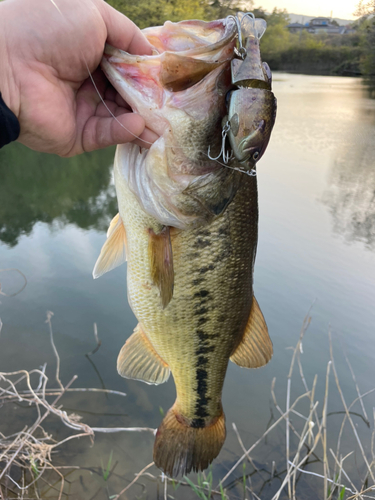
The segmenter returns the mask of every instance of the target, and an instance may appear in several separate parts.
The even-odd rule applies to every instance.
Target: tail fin
[[[192,470],[196,472],[207,468],[208,466],[219,453],[225,441],[226,434],[224,413],[208,426],[204,427],[192,427],[183,422],[182,418],[178,419],[173,407],[167,413],[157,432],[154,447],[154,461],[156,466],[172,477],[189,473]]]

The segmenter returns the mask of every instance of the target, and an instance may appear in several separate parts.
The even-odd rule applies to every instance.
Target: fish
[[[258,205],[256,176],[245,175],[236,157],[227,164],[209,158],[208,145],[215,155],[222,147],[222,120],[228,114],[227,93],[238,88],[233,85],[231,65],[237,41],[236,23],[229,18],[209,22],[197,21],[167,22],[161,26],[142,30],[154,48],[152,56],[132,55],[107,45],[102,63],[102,70],[120,94],[160,138],[147,150],[131,143],[117,146],[114,164],[114,175],[119,211],[112,221],[93,273],[94,279],[127,261],[128,301],[139,323],[120,351],[116,367],[121,376],[153,384],[165,383],[172,372],[176,388],[176,401],[166,414],[156,433],[153,456],[155,465],[171,477],[205,469],[218,456],[226,437],[225,419],[221,399],[224,380],[229,360],[246,368],[262,367],[271,359],[273,350],[266,323],[253,292],[253,273],[258,236]],[[267,105],[262,112],[258,108],[255,118],[270,122],[269,135],[275,109]],[[265,130],[252,141],[264,152]],[[248,163],[253,168],[256,164],[251,157]]]

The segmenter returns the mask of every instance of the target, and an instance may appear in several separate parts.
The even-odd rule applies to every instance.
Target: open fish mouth
[[[166,225],[184,229],[191,224],[200,224],[221,213],[232,199],[238,187],[238,182],[231,179],[232,173],[223,167],[222,163],[211,159],[207,154],[209,145],[215,150],[221,145],[221,121],[227,111],[226,96],[231,87],[231,62],[233,58],[237,32],[234,21],[229,18],[217,21],[208,22],[198,21],[168,22],[162,27],[149,28],[143,31],[155,49],[153,55],[133,55],[107,45],[101,65],[104,72],[112,84],[133,110],[144,118],[147,127],[159,136],[149,150],[139,155],[139,149],[131,152],[128,145],[129,155],[136,161],[124,163],[121,172],[139,201],[147,213]],[[209,189],[209,184],[214,181],[218,187]]]

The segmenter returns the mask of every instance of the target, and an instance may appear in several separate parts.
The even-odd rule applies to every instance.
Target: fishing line
[[[101,95],[99,90],[95,82],[86,60],[83,54],[82,55],[85,64],[91,81],[102,103],[112,118],[125,130],[136,139],[140,139],[142,141],[146,144],[152,146],[153,143],[142,139],[137,135],[132,132],[127,127],[122,124],[112,112],[109,108],[104,99]],[[221,162],[216,158],[215,159],[211,158],[208,149],[208,154],[204,151],[197,150],[197,152],[202,154],[208,158],[209,160],[214,161],[218,164],[226,168],[234,170],[247,175],[251,177],[256,176],[256,171],[254,167],[249,171],[236,167],[232,167],[226,164]],[[165,147],[171,149],[178,149],[184,151],[188,149],[194,149],[194,146],[188,146],[182,147],[174,146],[170,146],[166,144]],[[241,27],[240,29],[241,22],[238,24],[235,20],[234,16],[228,16],[227,19],[232,19],[235,21],[236,27],[240,30],[236,36],[241,37]],[[59,8],[56,4],[54,0],[50,0],[50,1],[62,16],[65,20],[64,16]],[[246,15],[255,16],[250,13]]]
[[[91,81],[94,87],[102,102],[106,109],[119,125],[123,128],[135,138],[140,140],[140,137],[133,133],[123,125],[111,111],[107,105],[102,97],[91,73],[85,60],[85,64]],[[220,165],[230,169],[238,171],[252,177],[252,176],[256,176],[256,172],[254,168],[249,171],[243,170],[237,167],[232,167],[217,160],[217,158],[211,158],[208,151],[208,154],[203,151],[196,151],[203,154],[208,157],[212,161],[214,161]],[[190,146],[184,147],[178,147],[165,145],[165,147],[172,149],[180,149],[182,150],[191,149],[195,148],[193,146],[189,147]],[[154,143],[141,139],[144,143],[152,145]]]

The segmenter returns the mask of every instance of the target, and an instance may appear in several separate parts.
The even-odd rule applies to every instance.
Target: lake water
[[[280,407],[285,410],[287,377],[292,356],[306,313],[311,315],[311,323],[305,335],[300,356],[309,388],[318,373],[315,399],[321,416],[331,331],[335,361],[341,388],[348,405],[358,396],[345,356],[350,360],[361,394],[375,387],[375,100],[370,100],[360,79],[282,74],[274,74],[274,91],[278,99],[278,117],[268,150],[258,165],[259,209],[259,242],[255,273],[255,294],[267,321],[275,355],[269,364],[260,370],[248,371],[229,364],[223,396],[228,435],[223,449],[212,467],[215,487],[243,453],[231,423],[235,422],[246,448],[250,447],[279,416],[271,397],[271,382],[276,376],[275,391]],[[90,275],[105,238],[106,227],[117,210],[111,174],[114,149],[65,160],[29,151],[16,143],[0,151],[0,269],[18,268],[27,278],[27,287],[15,297],[1,296],[0,372],[35,369],[47,362],[47,373],[53,388],[56,367],[45,311],[53,311],[54,341],[62,362],[60,374],[63,385],[78,375],[72,387],[101,388],[126,392],[127,396],[101,393],[67,393],[59,402],[68,413],[75,412],[91,427],[158,427],[162,413],[174,403],[175,391],[173,381],[157,387],[120,378],[116,371],[117,353],[137,323],[126,300],[126,265],[94,281]],[[60,469],[66,477],[63,498],[86,499],[113,498],[134,478],[134,474],[152,461],[152,433],[97,434],[93,445],[87,437],[61,445],[52,462],[59,466],[80,466],[79,470]],[[281,422],[251,454],[258,472],[248,463],[239,466],[224,483],[229,498],[253,498],[247,489],[244,494],[243,476],[262,500],[273,496],[280,486],[286,466],[285,449],[285,424]],[[0,405],[0,432],[7,435],[35,422],[35,408],[14,402]],[[341,400],[331,370],[327,421],[328,445],[334,448],[343,417]],[[349,424],[345,425],[342,454],[355,450],[346,467],[358,489],[367,472]],[[164,484],[145,475],[120,498],[164,498]],[[371,423],[369,428],[358,414],[351,418],[371,463],[372,410],[375,400],[372,393],[363,400]],[[323,479],[300,473],[298,498],[323,498]],[[0,272],[1,290],[10,295],[23,286],[23,277],[15,271]],[[59,441],[69,434],[56,416],[46,422],[46,428]],[[58,478],[51,473],[53,489],[39,480],[40,498],[58,498]],[[182,485],[177,490],[168,485],[169,498],[198,498],[191,487]],[[292,384],[291,400],[306,391],[297,372]],[[97,324],[101,347],[90,357],[84,356],[96,347],[93,324]],[[306,471],[322,472],[320,462],[308,464]],[[301,431],[304,421],[293,414],[295,425]],[[292,435],[290,448],[293,456],[298,442]],[[108,463],[112,474],[105,480],[103,476]],[[352,412],[364,414],[359,403]],[[148,472],[157,477],[158,471],[153,467]],[[287,498],[287,489],[279,498]],[[321,446],[316,455],[322,456]]]

